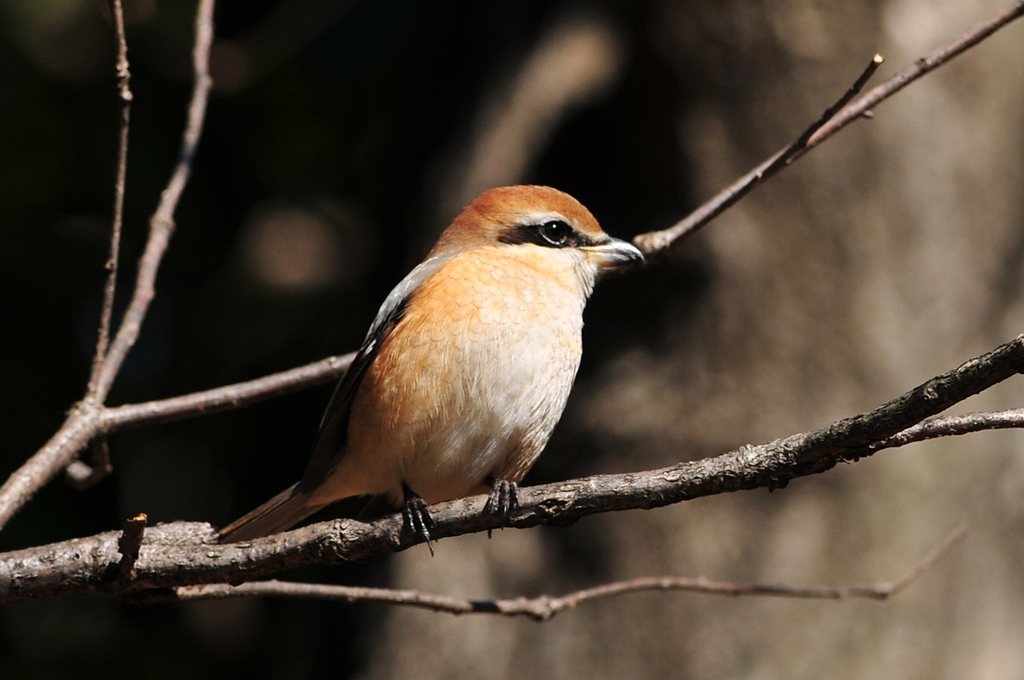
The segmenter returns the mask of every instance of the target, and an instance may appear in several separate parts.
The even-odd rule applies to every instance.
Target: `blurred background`
[[[617,237],[665,227],[790,140],[853,81],[876,51],[888,58],[875,82],[995,13],[1002,0],[794,0],[392,1],[256,0],[219,4],[211,69],[215,80],[206,127],[143,334],[111,392],[110,405],[168,397],[256,377],[355,349],[387,292],[417,261],[460,208],[491,185],[547,183],[572,193]],[[796,584],[846,584],[896,579],[964,519],[972,525],[967,539],[893,602],[811,602],[652,593],[591,603],[544,624],[363,605],[251,599],[142,608],[98,595],[19,604],[0,609],[0,667],[5,678],[107,677],[112,670],[143,678],[627,677],[706,678],[1024,678],[1024,458],[1021,435],[1004,431],[917,445],[794,482],[783,491],[731,494],[661,509],[590,517],[573,526],[444,539],[433,560],[424,547],[354,565],[285,575],[320,582],[405,587],[476,598],[563,593],[614,579],[663,574]],[[526,484],[663,466],[822,426],[873,406],[1024,331],[1024,24],[1016,24],[906,91],[760,189],[659,265],[600,285],[586,313],[584,362],[565,417]],[[0,0],[0,276],[1,474],[6,476],[47,440],[85,388],[98,319],[110,221],[118,113],[109,12],[102,0]],[[57,479],[0,534],[0,551],[112,530],[134,513],[224,525],[301,477],[330,385],[234,412],[118,434],[111,439],[114,474],[84,494]],[[151,214],[176,159],[190,87],[193,2],[125,0],[133,103],[119,304],[123,308]],[[1017,380],[963,404],[965,411],[1024,405],[1024,382]]]

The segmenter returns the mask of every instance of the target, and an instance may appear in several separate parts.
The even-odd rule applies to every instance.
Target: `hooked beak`
[[[643,254],[633,245],[625,241],[611,237],[607,237],[595,245],[582,246],[581,250],[586,254],[587,259],[602,269],[615,268],[644,260]]]

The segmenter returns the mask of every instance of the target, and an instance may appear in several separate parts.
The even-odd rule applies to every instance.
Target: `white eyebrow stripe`
[[[574,222],[560,213],[554,212],[523,212],[519,214],[527,224],[542,224],[551,221],[561,221],[573,226],[575,226]]]

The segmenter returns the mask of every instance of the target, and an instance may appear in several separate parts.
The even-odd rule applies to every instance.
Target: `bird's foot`
[[[404,522],[414,534],[425,540],[432,557],[435,553],[429,530],[435,524],[429,513],[427,503],[407,485],[403,484],[404,505],[402,512]]]
[[[484,512],[500,516],[501,520],[500,528],[505,527],[510,512],[519,506],[518,483],[489,477],[484,481],[491,486],[491,492],[484,507]],[[488,530],[488,536],[491,537],[491,530]]]

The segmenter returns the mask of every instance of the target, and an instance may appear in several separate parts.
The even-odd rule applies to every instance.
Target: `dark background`
[[[573,193],[619,238],[670,225],[719,187],[785,143],[846,87],[876,50],[888,49],[887,73],[992,13],[924,3],[678,2],[335,2],[221,2],[212,65],[215,82],[203,137],[143,331],[107,401],[114,405],[168,397],[252,378],[355,349],[387,292],[422,256],[459,207],[492,184],[539,182]],[[894,578],[965,515],[985,518],[976,565],[957,562],[899,605],[719,603],[672,594],[593,604],[547,625],[393,611],[381,606],[268,600],[139,607],[98,596],[13,605],[0,612],[0,665],[4,677],[88,677],[120,672],[142,677],[494,676],[534,671],[554,677],[721,677],[762,672],[813,678],[819,669],[900,669],[901,675],[1014,667],[1010,632],[1022,618],[1017,440],[983,435],[991,457],[964,470],[963,452],[860,464],[777,494],[752,493],[679,509],[589,520],[574,527],[444,541],[434,562],[416,554],[288,575],[321,582],[405,586],[484,597],[558,592],[648,572],[805,582]],[[584,363],[566,416],[527,484],[603,472],[655,467],[818,426],[894,395],[1018,332],[1023,101],[1021,27],[1015,26],[885,110],[889,117],[845,134],[656,267],[602,284],[587,310]],[[95,339],[108,243],[118,114],[110,21],[104,1],[2,0],[0,46],[0,314],[1,466],[10,472],[46,441],[84,390]],[[57,479],[0,533],[0,551],[106,531],[141,511],[153,522],[181,519],[225,524],[300,478],[331,387],[326,386],[233,412],[126,432],[111,438],[114,474],[84,494]],[[124,307],[150,216],[175,164],[189,93],[193,3],[139,0],[126,3],[133,100],[119,302]],[[545,50],[554,43],[580,54],[596,38],[593,75]],[[501,144],[485,146],[502,115],[525,101],[522,116]],[[554,84],[532,87],[521,76],[543,55]],[[479,581],[462,574],[445,559],[485,566]],[[980,574],[1001,568],[983,594],[968,588]],[[962,650],[943,641],[966,638],[979,644]],[[573,68],[585,74],[572,95]]]

